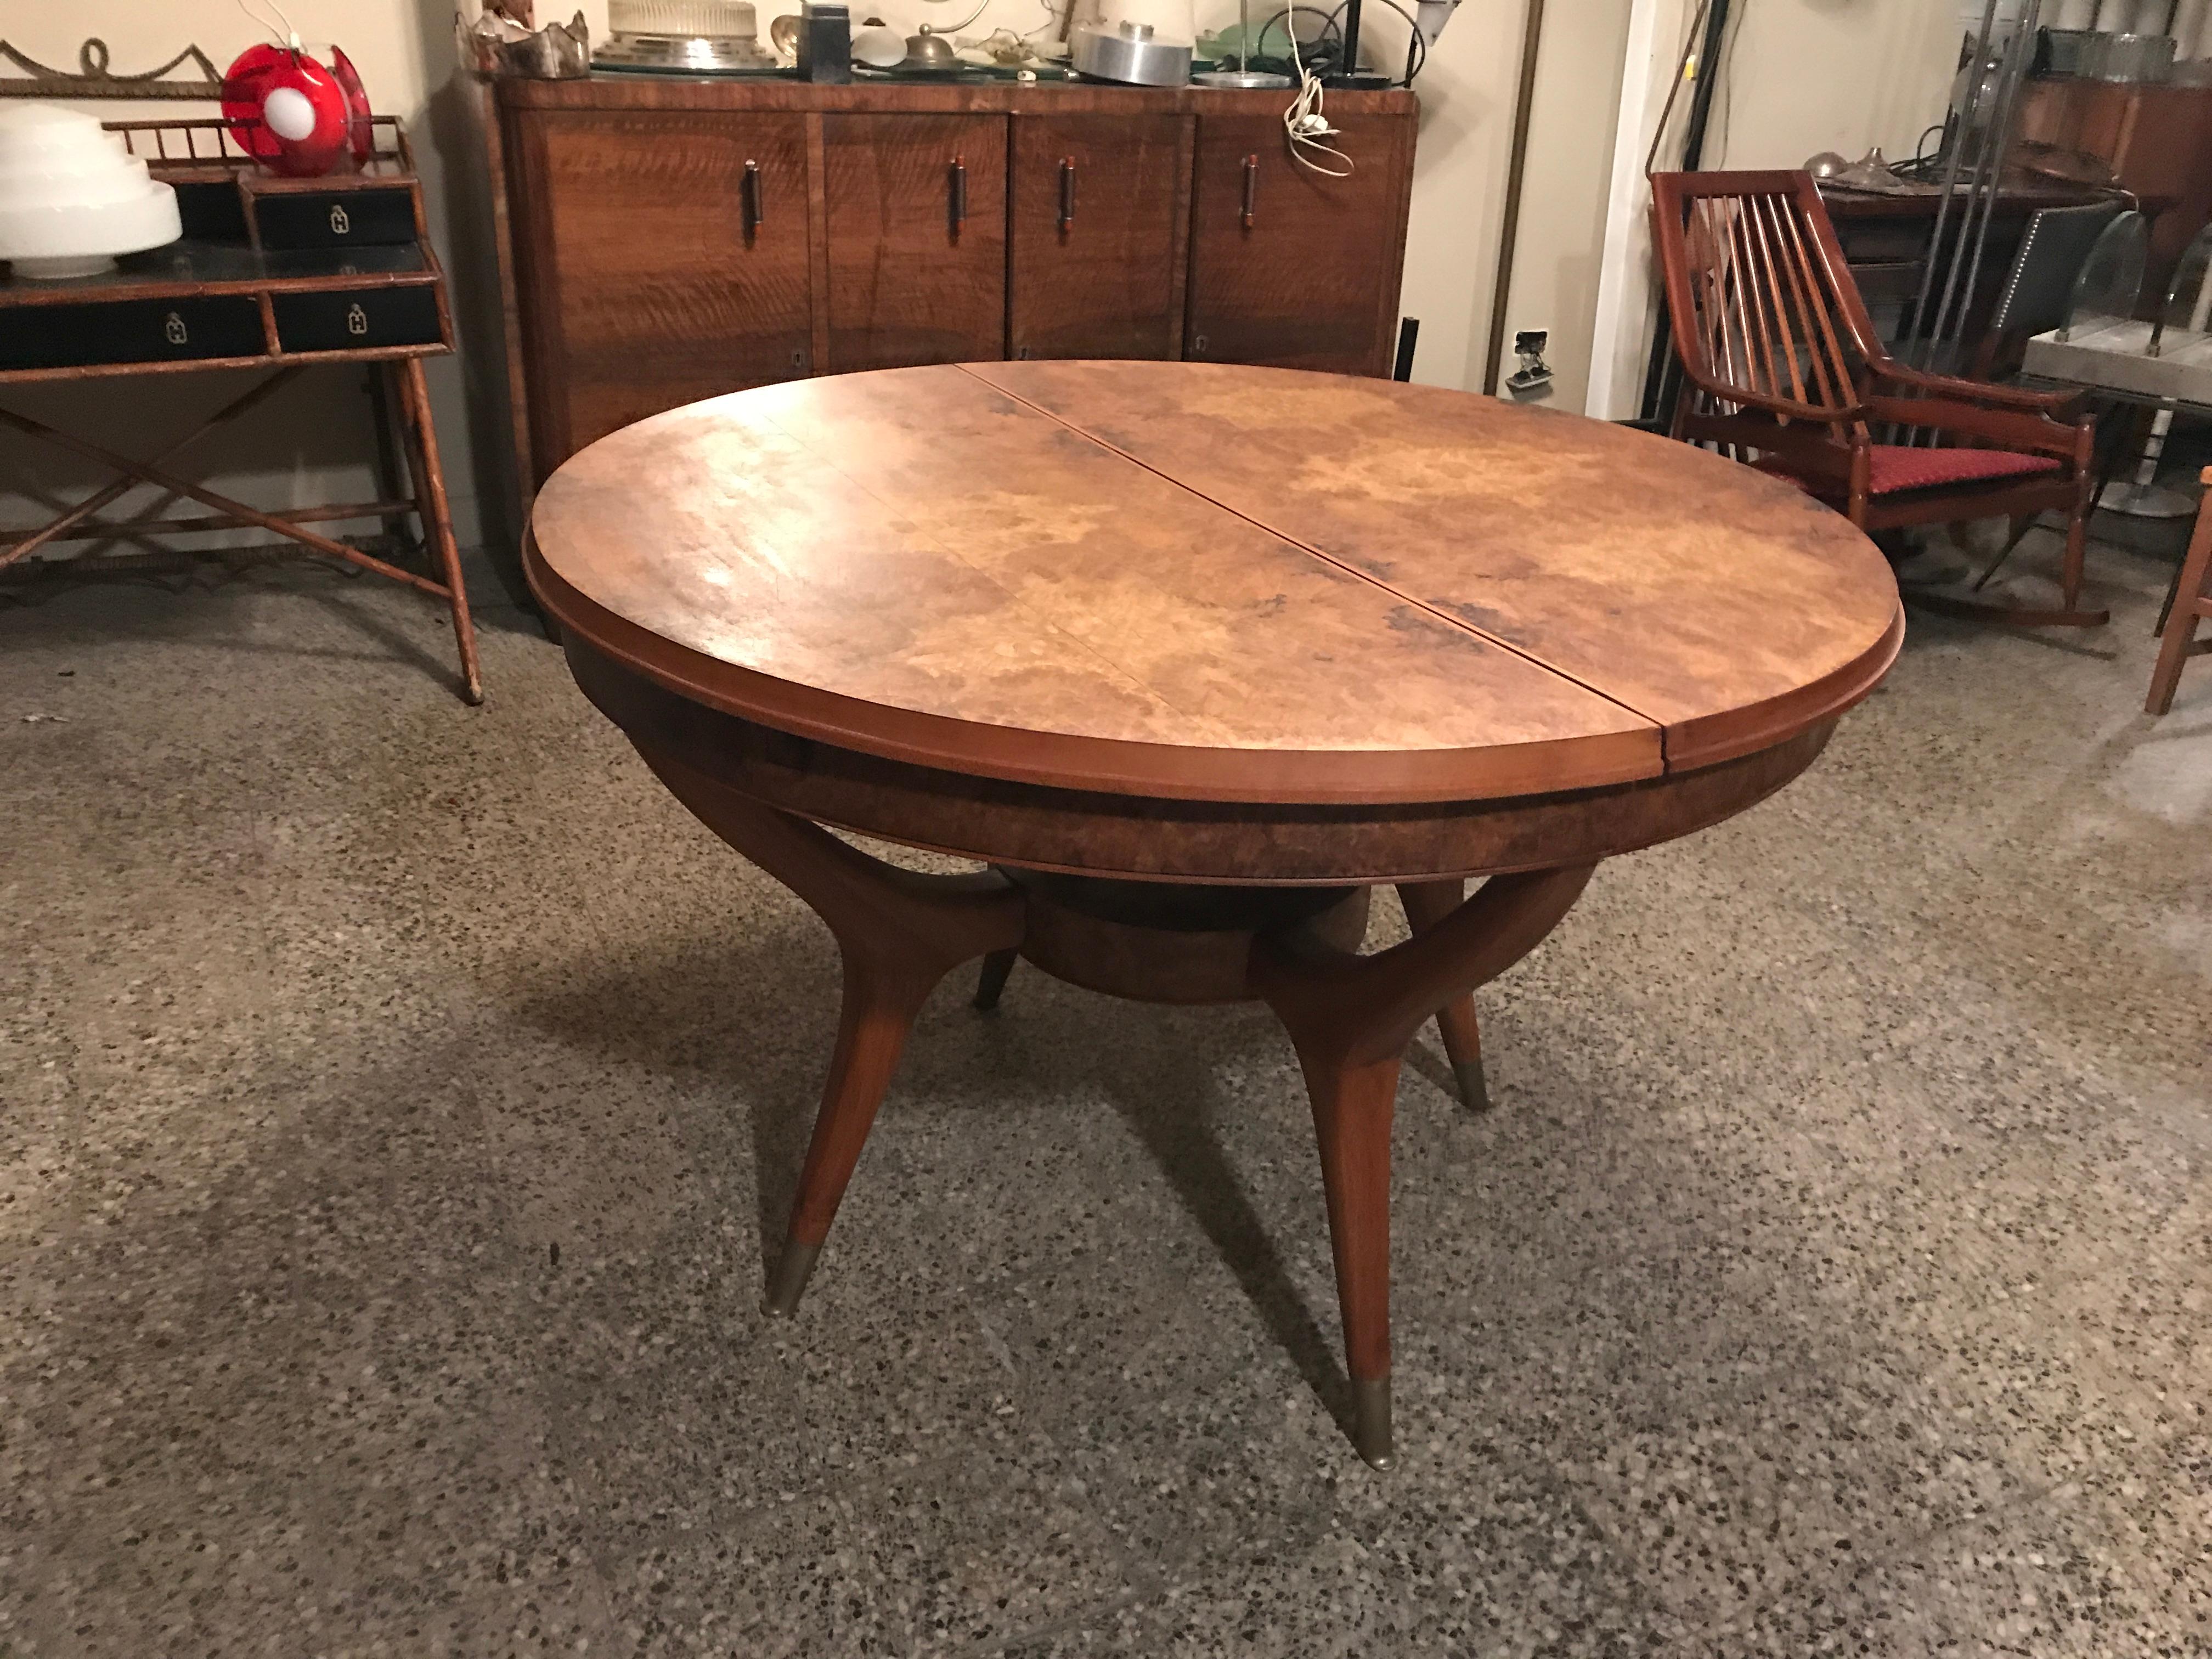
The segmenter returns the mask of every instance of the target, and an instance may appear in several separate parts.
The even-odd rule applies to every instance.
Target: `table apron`
[[[1367,884],[1500,873],[1585,864],[1694,832],[1731,817],[1783,787],[1818,757],[1836,723],[1824,720],[1765,750],[1700,769],[1604,788],[1495,800],[1364,805],[1205,802],[1105,794],[989,779],[895,762],[775,731],[695,702],[603,656],[571,634],[565,646],[574,678],[591,700],[648,756],[667,757],[758,802],[821,823],[927,850],[1034,870],[1152,881],[1276,885]]]

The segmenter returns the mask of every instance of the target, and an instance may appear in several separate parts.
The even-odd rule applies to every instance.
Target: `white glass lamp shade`
[[[150,179],[144,161],[129,155],[120,137],[106,131],[90,116],[48,104],[27,103],[0,108],[0,258],[9,259],[17,276],[53,278],[90,275],[111,267],[113,255],[163,246],[182,234],[173,188]]]

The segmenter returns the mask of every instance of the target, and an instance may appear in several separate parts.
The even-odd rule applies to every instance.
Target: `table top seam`
[[[951,365],[987,387],[1198,499],[1249,524],[1273,538],[1450,626],[1538,667],[1647,723],[1659,732],[1663,767],[1667,763],[1667,723],[1531,652],[1470,623],[1446,610],[1405,591],[1315,545],[1224,502],[1124,449],[1074,422],[975,371],[972,366],[964,363]]]

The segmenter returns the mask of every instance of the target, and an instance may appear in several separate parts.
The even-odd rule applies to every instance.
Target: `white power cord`
[[[1285,22],[1293,65],[1299,77],[1299,87],[1283,117],[1290,154],[1297,163],[1322,176],[1338,179],[1349,178],[1355,167],[1352,158],[1323,141],[1339,135],[1325,116],[1323,84],[1304,63],[1296,37],[1295,6]],[[1315,157],[1324,156],[1340,166],[1325,165]]]
[[[272,25],[269,16],[247,3],[247,0],[237,0],[238,7],[257,27],[271,31],[280,46],[288,46],[294,52],[301,51],[301,38],[275,0],[257,0],[257,3],[265,6],[267,13],[272,13],[277,21]]]

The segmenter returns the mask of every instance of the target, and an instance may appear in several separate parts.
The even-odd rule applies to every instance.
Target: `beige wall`
[[[1813,154],[1832,149],[1854,160],[1876,144],[1893,160],[1910,159],[1923,131],[1943,119],[1960,39],[1957,0],[1740,0],[1741,21],[1728,58],[1730,73],[1717,101],[1714,133],[1719,147],[1708,149],[1708,165],[1734,167],[1796,167]]]
[[[1522,219],[1500,357],[1506,375],[1516,366],[1511,349],[1515,332],[1543,328],[1552,335],[1547,356],[1556,377],[1543,399],[1559,409],[1581,410],[1588,383],[1608,178],[1632,0],[1552,0],[1539,57]],[[1486,337],[1478,342],[1468,385],[1480,387],[1481,348],[1487,343],[1487,291],[1478,301]]]

